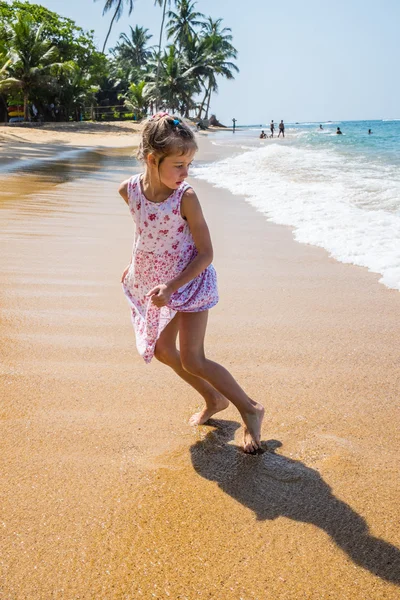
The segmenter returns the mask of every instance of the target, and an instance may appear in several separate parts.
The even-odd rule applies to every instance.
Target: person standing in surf
[[[272,119],[271,121],[270,126],[271,136],[269,137],[273,138],[275,127],[274,121]]]
[[[130,306],[138,352],[148,364],[153,357],[172,368],[177,374],[203,396],[206,406],[189,420],[192,425],[203,424],[216,413],[226,408],[232,401],[244,420],[244,452],[255,453],[260,449],[261,426],[264,414],[263,406],[250,398],[226,369],[205,356],[204,341],[209,310],[218,302],[216,273],[212,264],[213,249],[209,231],[196,193],[185,181],[197,147],[193,132],[180,120],[166,113],[158,113],[147,121],[143,129],[137,157],[144,163],[144,172],[130,178],[121,183],[119,191],[129,208],[136,226],[133,250],[130,264],[123,273],[121,282]],[[179,351],[175,345],[179,334]]]

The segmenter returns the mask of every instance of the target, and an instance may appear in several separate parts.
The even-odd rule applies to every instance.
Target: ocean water
[[[365,267],[381,275],[380,282],[389,288],[400,290],[400,120],[337,122],[322,123],[323,130],[319,130],[319,123],[286,123],[285,139],[258,139],[262,127],[269,134],[268,125],[241,127],[234,134],[230,131],[214,133],[210,139],[214,145],[230,148],[229,157],[217,162],[193,166],[193,175],[243,197],[268,219],[276,223],[294,227],[294,236],[297,241],[323,247],[337,260]],[[335,135],[338,126],[342,129],[343,135]],[[368,136],[368,129],[372,129],[372,134]]]

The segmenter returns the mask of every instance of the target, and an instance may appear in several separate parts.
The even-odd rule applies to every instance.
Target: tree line
[[[112,17],[102,52],[98,51],[94,42],[94,31],[85,31],[73,21],[39,5],[17,0],[8,3],[0,0],[0,121],[17,115],[13,120],[39,118],[46,120],[79,120],[85,117],[85,107],[91,107],[89,118],[101,118],[102,113],[107,114],[107,119],[119,119],[124,112],[129,118],[141,119],[150,112],[161,109],[170,110],[186,117],[208,118],[212,94],[217,92],[220,78],[233,79],[238,69],[235,63],[237,52],[232,43],[231,28],[223,27],[222,19],[214,20],[195,10],[196,1],[188,0],[154,0],[163,9],[158,45],[151,45],[153,36],[148,29],[136,25],[120,35],[118,43],[105,54],[105,48],[111,28],[121,15],[125,2],[131,14],[134,0],[106,0],[103,15],[111,11]],[[169,43],[163,48],[161,44],[164,32]]]

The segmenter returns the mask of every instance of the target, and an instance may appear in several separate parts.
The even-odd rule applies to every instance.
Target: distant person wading
[[[273,120],[272,119],[270,125],[271,137],[273,138],[274,133],[275,125]]]

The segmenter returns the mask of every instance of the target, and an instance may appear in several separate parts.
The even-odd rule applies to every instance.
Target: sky
[[[238,51],[237,65],[240,70],[233,81],[220,80],[218,94],[212,97],[210,109],[222,123],[229,125],[234,116],[239,124],[265,124],[272,119],[294,122],[400,118],[400,79],[398,75],[400,52],[400,0],[261,0],[197,0],[196,10],[214,19],[223,18],[223,26],[232,28],[233,44]],[[72,19],[83,29],[94,29],[97,46],[101,49],[113,13],[101,16],[105,0],[39,0],[34,2]],[[146,27],[154,36],[150,43],[157,44],[162,13],[161,8],[154,6],[154,0],[135,0],[133,13],[128,16],[126,3],[123,17],[114,25],[107,47],[114,47],[121,32],[129,33],[129,25]]]

